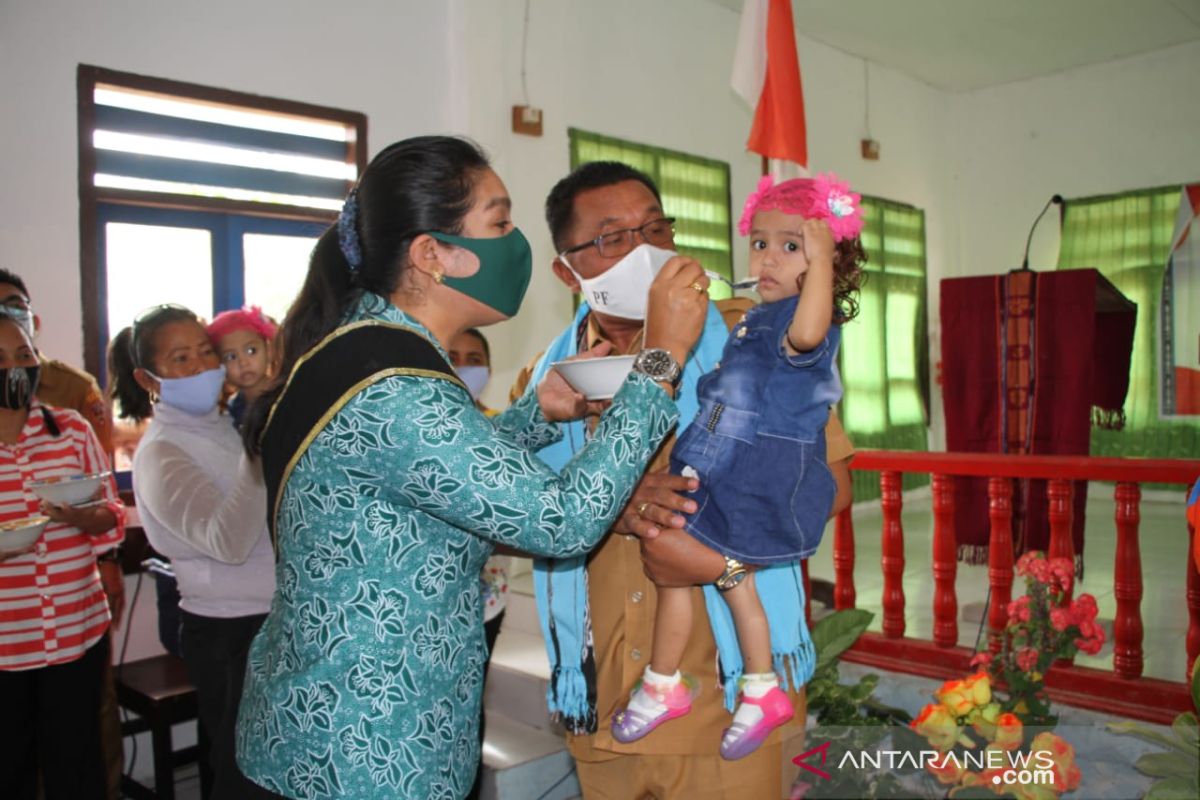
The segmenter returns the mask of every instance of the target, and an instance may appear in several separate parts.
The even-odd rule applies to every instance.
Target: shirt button
[[[637,661],[641,658],[641,650],[636,648],[631,651],[630,656],[632,660]]]
[[[641,602],[643,598],[643,593],[640,591],[634,591],[631,595],[632,602],[636,604]]]
[[[737,338],[742,338],[746,335],[747,331],[746,327],[740,327],[736,334]]]

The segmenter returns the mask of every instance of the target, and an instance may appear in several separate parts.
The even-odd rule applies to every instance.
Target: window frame
[[[96,115],[94,97],[97,86],[108,85],[140,91],[282,115],[308,117],[341,124],[355,132],[352,140],[347,142],[347,163],[353,163],[360,175],[367,164],[367,118],[362,113],[224,89],[80,64],[77,69],[78,181],[80,252],[80,293],[84,339],[84,368],[93,375],[102,375],[107,323],[107,278],[100,246],[101,205],[194,212],[207,212],[235,216],[317,223],[328,227],[337,217],[337,212],[286,205],[95,186],[96,152],[93,142]],[[214,268],[214,301],[218,295],[217,274]]]
[[[901,449],[927,448],[931,415],[930,406],[928,256],[927,212],[920,207],[883,197],[862,195],[861,204],[885,216],[888,211],[919,214],[921,249],[921,276],[910,276],[919,283],[915,292],[902,294],[916,299],[912,345],[914,374],[909,388],[907,380],[903,381],[905,391],[913,391],[920,406],[921,420],[894,423],[891,393],[892,385],[885,372],[880,401],[884,424],[881,430],[867,432],[855,431],[851,411],[845,404],[853,395],[853,377],[847,377],[845,367],[846,339],[851,332],[843,332],[843,344],[839,351],[839,368],[844,384],[843,396],[839,405],[843,424],[859,446]],[[864,247],[867,256],[863,286],[868,287],[870,282],[887,276],[886,219],[879,219],[882,242],[877,252]],[[878,480],[873,473],[854,473],[854,495],[856,499],[872,499],[879,496]],[[887,293],[890,284],[884,282],[885,294],[880,298],[883,317],[877,321],[884,338],[884,364],[887,360]],[[928,483],[928,476],[904,475],[904,489],[910,489]]]
[[[724,239],[728,264],[727,270],[716,265],[704,264],[707,268],[716,270],[732,281],[735,263],[733,247],[733,217],[731,168],[728,162],[657,145],[631,140],[574,127],[568,127],[568,154],[571,170],[587,162],[577,159],[579,144],[590,144],[613,147],[638,152],[655,159],[656,164],[665,157],[688,164],[721,170],[723,174],[725,194],[724,201],[728,216],[726,221]],[[668,208],[664,197],[664,215],[676,218],[676,232],[686,237],[688,224],[713,224],[691,217],[681,209]],[[732,297],[732,292],[723,284],[713,283],[714,299]],[[660,194],[665,194],[659,170],[646,171],[658,188]],[[615,155],[611,160],[628,163]],[[641,169],[635,165],[629,164],[636,169]],[[681,248],[680,252],[691,248]]]

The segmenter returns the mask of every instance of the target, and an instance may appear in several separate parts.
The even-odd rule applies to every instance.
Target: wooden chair
[[[189,680],[182,660],[170,654],[164,654],[121,665],[115,669],[118,704],[138,717],[122,722],[122,734],[127,737],[149,730],[151,734],[154,780],[153,790],[135,781],[128,775],[122,776],[121,790],[135,800],[175,800],[174,773],[176,767],[197,761],[200,749],[194,745],[175,751],[172,741],[172,725],[197,718],[198,710],[196,692]]]
[[[151,734],[154,783],[153,790],[134,780],[128,775],[122,775],[121,787],[123,794],[135,800],[175,800],[174,771],[179,766],[198,761],[200,749],[198,744],[175,750],[172,740],[172,725],[198,718],[198,708],[196,690],[190,681],[183,661],[175,655],[163,654],[132,662],[116,665],[114,671],[118,705],[136,716],[122,722],[122,736],[129,737],[148,730]],[[142,561],[152,553],[140,528],[129,528],[126,532],[123,565],[127,572],[140,570]],[[207,796],[206,776],[202,774],[202,794]]]

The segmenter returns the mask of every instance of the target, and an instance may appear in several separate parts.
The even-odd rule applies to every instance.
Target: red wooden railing
[[[844,657],[848,660],[897,671],[943,679],[966,675],[973,652],[958,645],[956,538],[954,528],[954,476],[988,477],[990,531],[988,569],[991,596],[987,619],[989,650],[998,652],[1014,584],[1012,501],[1014,479],[1046,479],[1051,557],[1075,558],[1071,537],[1073,480],[1115,481],[1117,543],[1114,570],[1115,603],[1113,670],[1090,669],[1065,662],[1055,665],[1046,677],[1047,690],[1055,701],[1118,715],[1164,723],[1191,706],[1187,686],[1182,682],[1143,677],[1143,627],[1140,610],[1143,586],[1139,539],[1141,483],[1191,484],[1200,474],[1200,460],[1167,460],[884,451],[860,451],[851,463],[852,470],[880,472],[882,514],[882,633],[866,633]],[[905,560],[901,486],[903,473],[930,473],[934,523],[932,547],[933,619],[932,640],[905,636],[905,599],[902,580]],[[833,543],[835,608],[855,608],[854,564],[855,557],[853,513],[847,508],[837,518]],[[1200,655],[1200,576],[1192,559],[1191,531],[1178,545],[1186,563],[1188,627],[1186,641],[1187,667]],[[1188,530],[1181,517],[1181,531]]]

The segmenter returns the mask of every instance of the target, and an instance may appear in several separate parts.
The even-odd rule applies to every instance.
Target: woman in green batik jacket
[[[697,262],[679,257],[665,266],[650,292],[646,348],[658,350],[627,378],[584,449],[558,474],[532,454],[560,435],[557,422],[600,411],[554,374],[491,421],[480,412],[448,363],[445,345],[466,328],[496,323],[515,314],[531,275],[530,246],[511,221],[511,203],[503,184],[475,144],[452,137],[423,137],[392,144],[371,162],[338,218],[314,248],[306,282],[282,327],[285,380],[253,407],[246,428],[248,449],[261,453],[269,493],[268,514],[277,553],[277,590],[270,613],[251,649],[238,726],[238,762],[249,779],[286,798],[462,798],[470,788],[480,752],[477,734],[485,648],[478,574],[496,544],[554,558],[579,554],[595,546],[623,507],[646,464],[676,421],[668,366],[684,361],[705,319],[707,280]]]

